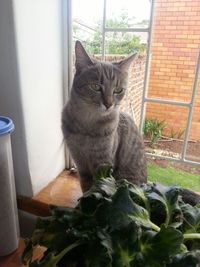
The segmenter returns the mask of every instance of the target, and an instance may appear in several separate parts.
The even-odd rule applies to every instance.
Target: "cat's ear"
[[[76,58],[75,65],[77,71],[81,71],[82,69],[87,67],[94,64],[93,63],[92,61],[85,50],[80,41],[76,41],[75,46],[75,54]]]
[[[138,54],[137,52],[133,54],[118,62],[112,63],[118,66],[118,68],[120,68],[123,72],[126,71],[126,72],[128,71],[130,66],[132,62],[136,60],[138,58]]]

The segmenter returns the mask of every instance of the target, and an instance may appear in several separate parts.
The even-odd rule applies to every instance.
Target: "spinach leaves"
[[[194,207],[184,203],[179,195],[180,189],[175,186],[168,187],[157,184],[149,184],[138,187],[125,180],[115,181],[111,174],[111,168],[107,167],[97,172],[95,185],[80,198],[78,205],[74,209],[70,208],[54,206],[49,206],[52,216],[48,218],[38,218],[37,224],[32,236],[27,242],[22,258],[24,263],[29,263],[29,267],[147,267],[196,267],[200,266],[200,207]],[[32,260],[32,254],[33,250],[38,244],[47,248],[42,259]]]

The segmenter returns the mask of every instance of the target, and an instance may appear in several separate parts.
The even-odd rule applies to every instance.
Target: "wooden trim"
[[[39,216],[45,217],[50,216],[49,207],[48,209],[48,204],[25,196],[17,196],[17,204],[19,209],[25,211],[34,215]]]

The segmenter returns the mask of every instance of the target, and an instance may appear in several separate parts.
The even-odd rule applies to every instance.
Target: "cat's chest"
[[[113,133],[109,135],[101,136],[91,136],[77,133],[70,136],[69,135],[68,142],[72,148],[84,154],[90,153],[98,153],[101,151],[108,151],[108,153],[114,153],[117,141],[117,138],[116,133]]]

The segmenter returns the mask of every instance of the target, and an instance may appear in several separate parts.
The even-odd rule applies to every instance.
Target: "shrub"
[[[144,135],[149,138],[150,138],[150,144],[153,145],[154,145],[161,136],[164,128],[165,128],[165,122],[164,120],[160,121],[156,118],[157,119],[148,118],[150,119],[146,119],[144,125]]]

